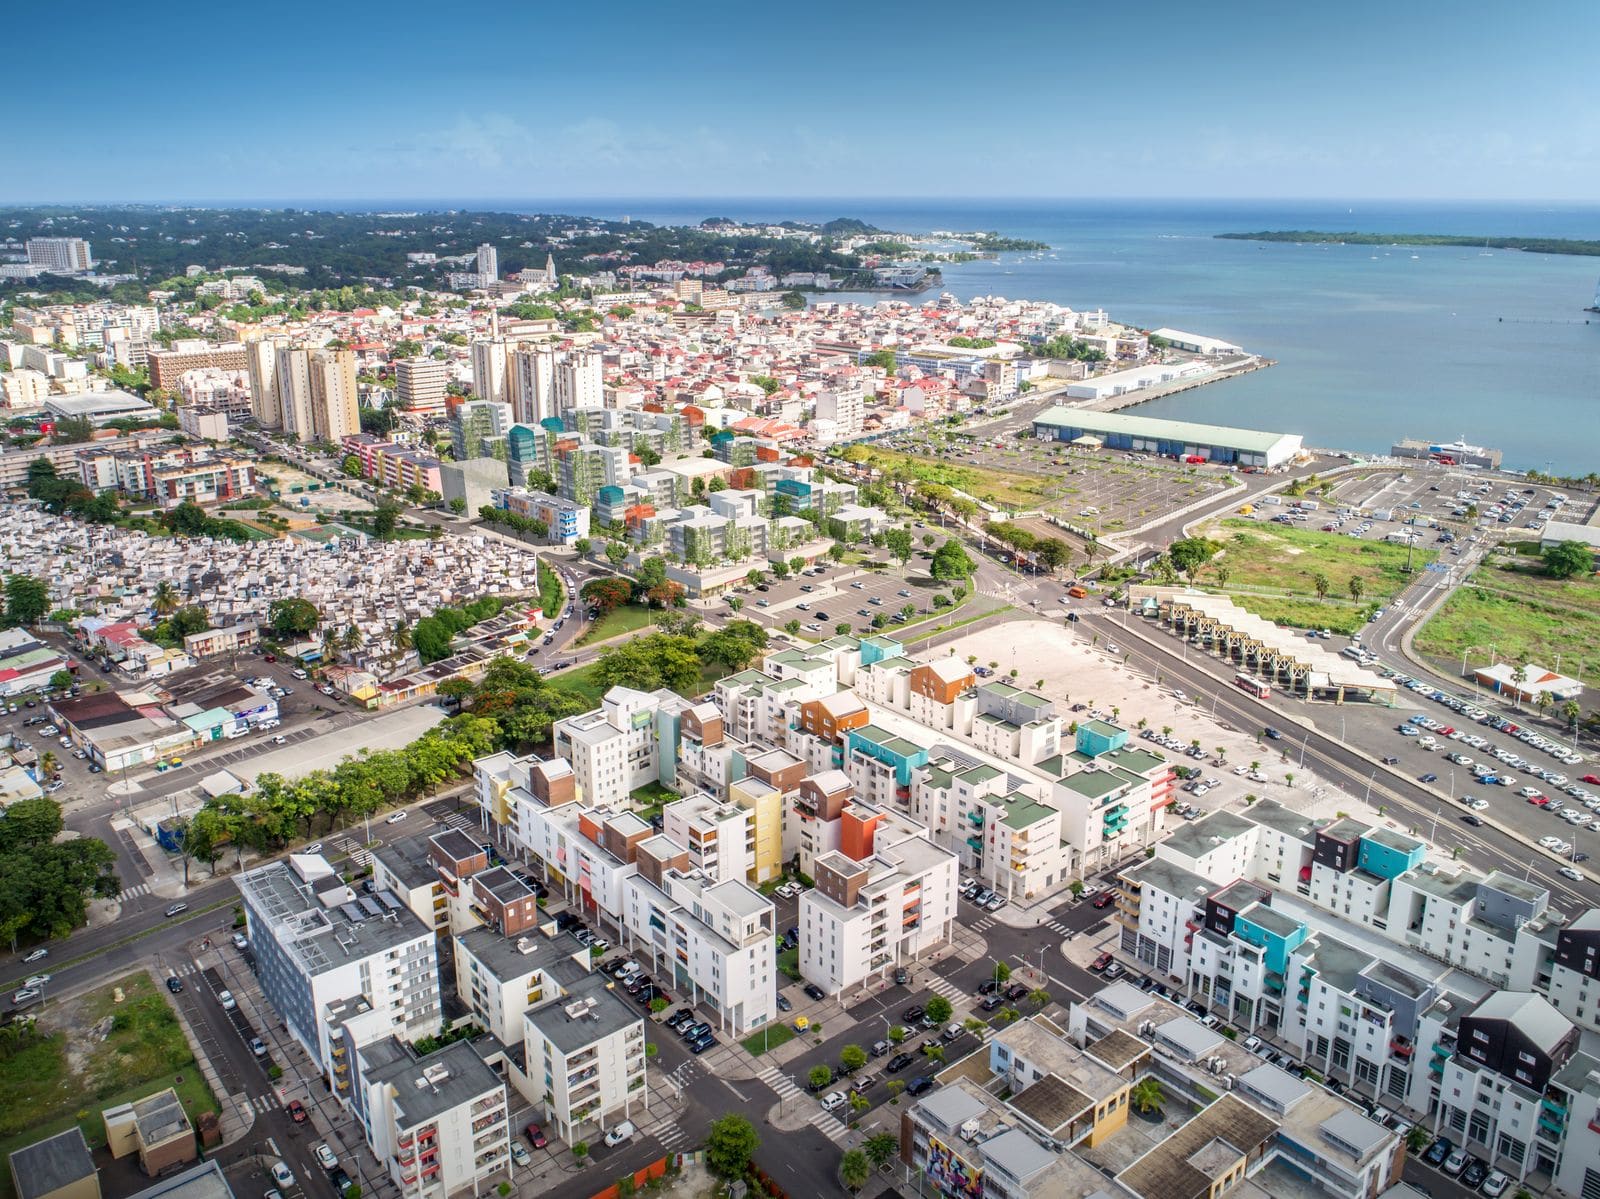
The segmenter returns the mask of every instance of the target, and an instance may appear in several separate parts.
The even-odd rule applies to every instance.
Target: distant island
[[[1548,238],[1495,237],[1448,235],[1407,234],[1292,230],[1288,231],[1228,232],[1215,235],[1219,239],[1294,243],[1423,246],[1452,246],[1515,250],[1527,252],[1587,256],[1600,256],[1600,241]]]

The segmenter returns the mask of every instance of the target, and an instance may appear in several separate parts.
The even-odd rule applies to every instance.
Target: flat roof
[[[1031,424],[1083,430],[1101,434],[1119,434],[1226,447],[1265,454],[1285,442],[1299,443],[1301,435],[1229,427],[1135,415],[1123,412],[1103,412],[1058,406],[1054,406],[1035,416]]]
[[[566,1057],[585,1047],[641,1022],[641,1017],[613,991],[604,976],[591,975],[572,986],[566,995],[528,1011],[525,1018]]]

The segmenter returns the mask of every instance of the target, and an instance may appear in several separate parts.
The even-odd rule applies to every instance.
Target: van
[[[1076,599],[1086,598],[1087,592],[1082,586],[1075,586],[1068,589],[1067,595],[1072,598],[1078,598]]]
[[[300,668],[294,668],[291,672],[292,676],[299,680],[304,680],[308,679],[308,675],[306,671]]]

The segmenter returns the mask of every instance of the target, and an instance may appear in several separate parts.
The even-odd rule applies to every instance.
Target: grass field
[[[1340,534],[1240,519],[1229,519],[1206,528],[1201,534],[1218,542],[1222,549],[1200,576],[1201,587],[1228,591],[1239,605],[1269,620],[1297,627],[1324,627],[1348,633],[1365,623],[1367,608],[1385,603],[1415,576],[1404,573],[1409,551],[1404,546],[1354,539]],[[1409,553],[1414,570],[1421,570],[1437,556],[1434,550],[1419,548]],[[1327,598],[1319,601],[1313,582],[1319,572],[1328,580]],[[1358,602],[1351,597],[1350,579],[1362,579],[1362,599]],[[1226,584],[1221,582],[1218,567],[1227,569]]]
[[[191,1054],[176,1014],[159,987],[145,974],[139,972],[77,999],[46,1004],[39,1015],[39,1038],[0,1064],[0,1155],[78,1124],[92,1149],[106,1143],[100,1113],[106,1107],[144,1097],[169,1085],[175,1087],[191,1119],[218,1108]],[[14,1195],[10,1171],[0,1174],[0,1196]],[[119,986],[125,995],[122,1004],[115,1003],[112,991]]]
[[[775,1049],[793,1039],[796,1035],[790,1025],[771,1020],[763,1029],[745,1038],[742,1043],[745,1049],[754,1056],[758,1056],[770,1050]]]
[[[594,707],[599,707],[605,690],[594,677],[598,663],[589,663],[582,667],[549,676],[548,681],[552,687],[575,693],[585,699]],[[703,664],[698,682],[690,691],[691,698],[703,695],[713,687],[715,683],[729,672],[722,666]]]
[[[1561,672],[1593,684],[1600,683],[1600,581],[1591,576],[1558,581],[1544,576],[1535,560],[1497,559],[1475,571],[1418,633],[1414,642],[1416,650],[1448,661],[1453,672],[1460,670],[1461,656],[1469,650],[1486,662],[1491,645],[1497,658],[1515,663],[1530,661],[1552,669],[1560,655]]]
[[[916,482],[940,484],[956,488],[979,499],[1009,507],[1032,507],[1050,497],[1057,489],[1048,476],[1033,473],[966,466],[914,456],[896,451],[867,446],[860,451],[859,462],[879,470],[899,470]]]
[[[645,627],[651,623],[653,611],[647,607],[631,603],[620,606],[599,619],[578,641],[579,646],[593,644]]]

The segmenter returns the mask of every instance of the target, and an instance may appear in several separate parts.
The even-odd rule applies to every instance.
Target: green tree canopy
[[[7,576],[5,587],[5,623],[9,626],[25,626],[35,624],[46,616],[51,608],[48,583],[38,577],[20,573]]]
[[[1541,557],[1546,574],[1558,579],[1565,579],[1594,570],[1594,552],[1585,543],[1569,540],[1551,546],[1543,551]]]
[[[743,1115],[730,1113],[714,1121],[708,1131],[705,1143],[706,1163],[713,1173],[725,1178],[737,1179],[742,1177],[761,1143],[760,1138],[751,1122]]]
[[[934,552],[930,567],[930,573],[934,579],[942,582],[959,581],[969,578],[976,572],[976,566],[961,544],[953,539],[949,539]]]

